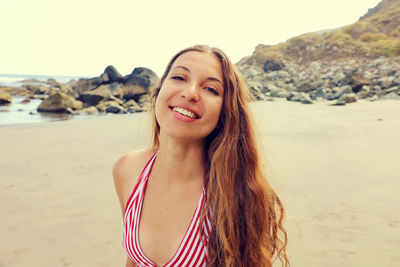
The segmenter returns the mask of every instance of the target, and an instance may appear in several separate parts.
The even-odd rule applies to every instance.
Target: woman
[[[124,154],[115,164],[113,171],[114,180],[125,222],[123,243],[128,256],[126,266],[272,266],[273,257],[278,257],[284,266],[289,265],[285,250],[287,241],[286,232],[282,225],[284,210],[279,198],[267,182],[262,171],[247,104],[249,92],[240,75],[231,62],[221,50],[204,46],[195,46],[180,51],[171,60],[151,98],[154,117],[153,148]]]

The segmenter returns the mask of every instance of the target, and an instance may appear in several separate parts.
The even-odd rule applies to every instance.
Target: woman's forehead
[[[222,79],[222,69],[221,64],[218,58],[212,53],[204,52],[191,51],[183,54],[178,57],[172,65],[171,70],[178,69],[184,70],[188,72],[199,72],[203,73],[207,75],[211,75],[218,76],[218,78]]]

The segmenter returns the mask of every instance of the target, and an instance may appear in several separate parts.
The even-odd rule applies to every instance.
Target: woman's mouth
[[[200,118],[200,116],[193,112],[184,108],[176,106],[177,107],[171,107],[169,108],[176,112],[180,114],[190,118],[192,119],[196,119]]]

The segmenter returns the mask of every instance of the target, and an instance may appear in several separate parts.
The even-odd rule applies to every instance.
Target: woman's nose
[[[182,97],[186,98],[188,101],[192,101],[197,102],[199,99],[199,89],[196,83],[190,83],[189,85],[188,83],[182,91]]]

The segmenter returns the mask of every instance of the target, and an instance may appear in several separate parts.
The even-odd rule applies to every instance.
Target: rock
[[[132,99],[137,102],[138,102],[141,96],[149,93],[149,90],[147,90],[144,88],[137,85],[131,85],[127,84],[122,87],[117,91],[115,93],[117,96],[124,100],[128,100]]]
[[[390,89],[384,90],[386,95],[387,94],[394,92],[398,92],[400,90],[398,86],[394,86],[392,87],[388,88]]]
[[[353,93],[351,86],[347,85],[341,87],[340,88],[334,95],[334,99],[338,99],[341,95],[346,94]]]
[[[24,87],[32,94],[42,95],[44,94],[48,94],[49,89],[50,88],[42,85],[25,84],[27,85],[22,86]]]
[[[143,111],[148,111],[150,108],[149,95],[144,95],[142,96],[141,96],[138,102],[139,106],[141,107]]]
[[[62,113],[66,112],[66,108],[70,108],[74,110],[80,109],[83,107],[83,103],[80,101],[78,101],[71,97],[62,93],[58,92],[48,97],[38,106],[37,111],[42,112],[51,112]]]
[[[58,82],[54,79],[52,78],[48,78],[48,81],[47,79],[46,84],[48,84],[54,86],[58,85],[60,83]]]
[[[104,84],[103,84],[96,88],[97,89],[101,88],[99,89],[103,90],[104,89],[109,91],[110,93],[111,91],[111,95],[118,97],[122,99],[123,98],[124,88],[123,84],[122,84],[118,82],[112,82],[114,83]]]
[[[325,99],[331,101],[329,100],[334,100],[335,98],[334,94],[330,92],[328,93],[326,93],[324,97]]]
[[[123,106],[124,104],[124,102],[120,99],[112,95],[110,95],[108,99],[111,101],[115,101],[116,102],[120,105]]]
[[[99,114],[99,112],[96,107],[92,106],[84,109],[82,109],[77,111],[72,114],[76,115],[95,115]]]
[[[380,97],[379,99],[382,100],[400,100],[400,96],[395,93],[396,92],[392,92],[388,94]]]
[[[287,97],[286,99],[289,101],[302,102],[300,103],[307,104],[311,104],[313,103],[309,95],[308,95],[303,92],[297,93],[291,92]]]
[[[392,86],[400,86],[400,76],[396,77],[393,79]]]
[[[26,99],[24,99],[19,103],[24,104],[30,103],[30,102],[33,97],[34,96],[29,95],[24,98]]]
[[[79,94],[79,95],[86,91],[90,91],[98,87],[104,81],[100,78],[102,77],[96,77],[88,79],[86,78],[82,78],[77,81],[73,86],[72,88],[75,92]]]
[[[78,113],[70,108],[66,108],[65,112],[64,113],[72,115],[77,115]]]
[[[24,87],[16,87],[0,86],[0,90],[2,90],[8,93],[13,96],[23,96],[28,95],[31,93]]]
[[[319,71],[321,68],[321,63],[318,61],[314,61],[310,63],[310,67],[314,69],[315,71]]]
[[[106,109],[105,110],[106,113],[115,113],[113,114],[121,113],[125,113],[124,110],[124,108],[119,105],[119,104],[114,101],[110,101],[106,103],[108,104],[108,105]]]
[[[26,79],[18,82],[23,83],[41,83],[43,82],[37,79]]]
[[[269,89],[269,96],[271,97],[286,98],[290,95],[288,91],[282,88],[280,88],[275,86],[271,86]]]
[[[299,92],[307,92],[314,91],[316,89],[313,84],[312,84],[309,82],[304,82],[297,86],[296,90]]]
[[[346,103],[352,103],[357,101],[357,97],[356,94],[352,93],[348,94],[344,94],[339,97],[338,101],[342,101],[342,100]]]
[[[361,90],[357,93],[357,97],[360,99],[364,99],[372,96],[371,90],[370,86],[363,86]]]
[[[269,72],[278,71],[284,69],[285,66],[283,62],[277,59],[276,59],[270,58],[272,59],[267,59],[264,63],[263,68],[264,72]]]
[[[347,74],[343,79],[339,81],[339,84],[343,86],[347,85],[351,86],[353,92],[356,93],[361,90],[362,86],[371,84],[369,83],[371,82],[367,79],[361,76],[354,74]]]
[[[247,85],[250,90],[250,91],[254,97],[258,100],[260,100],[259,98],[261,97],[263,89],[263,86],[261,82],[253,80],[249,80],[251,81],[247,82]]]
[[[342,99],[338,99],[335,103],[331,104],[331,106],[342,106],[346,105],[346,101]]]
[[[314,96],[315,99],[319,98],[323,98],[322,99],[326,97],[324,96],[328,93],[330,93],[330,89],[328,88],[320,87],[315,91]]]
[[[81,94],[78,99],[87,104],[91,106],[93,106],[97,105],[100,101],[107,100],[108,100],[109,96],[111,96],[111,93],[109,89],[103,86],[101,86],[91,91],[87,91]]]
[[[101,102],[97,105],[96,106],[96,107],[99,112],[103,112],[103,113],[105,112],[107,107],[108,107],[108,102]]]
[[[139,68],[135,68],[131,74],[124,77],[124,84],[127,85],[137,86],[143,88],[146,94],[148,92],[150,88],[154,87],[158,81],[158,78],[155,72],[154,72],[150,69],[142,67],[137,67]]]
[[[31,99],[43,100],[46,99],[46,96],[42,95],[40,96],[30,96]]]
[[[307,94],[306,96],[300,99],[300,102],[303,104],[313,104],[313,102],[309,96]]]
[[[131,99],[130,101],[129,99],[129,101],[125,103],[125,105],[130,113],[139,112],[143,111],[142,110],[142,109],[135,101]]]
[[[395,77],[383,77],[379,79],[378,84],[383,88],[390,88],[392,85],[394,78]]]
[[[118,82],[123,80],[123,76],[118,72],[114,66],[110,65],[108,66],[107,66],[103,73],[100,77],[102,79],[103,83],[109,83]]]
[[[11,103],[12,101],[12,97],[9,93],[4,91],[0,89],[0,105],[6,105]]]
[[[378,96],[376,95],[374,95],[370,98],[367,99],[372,102],[377,100],[378,98]]]

